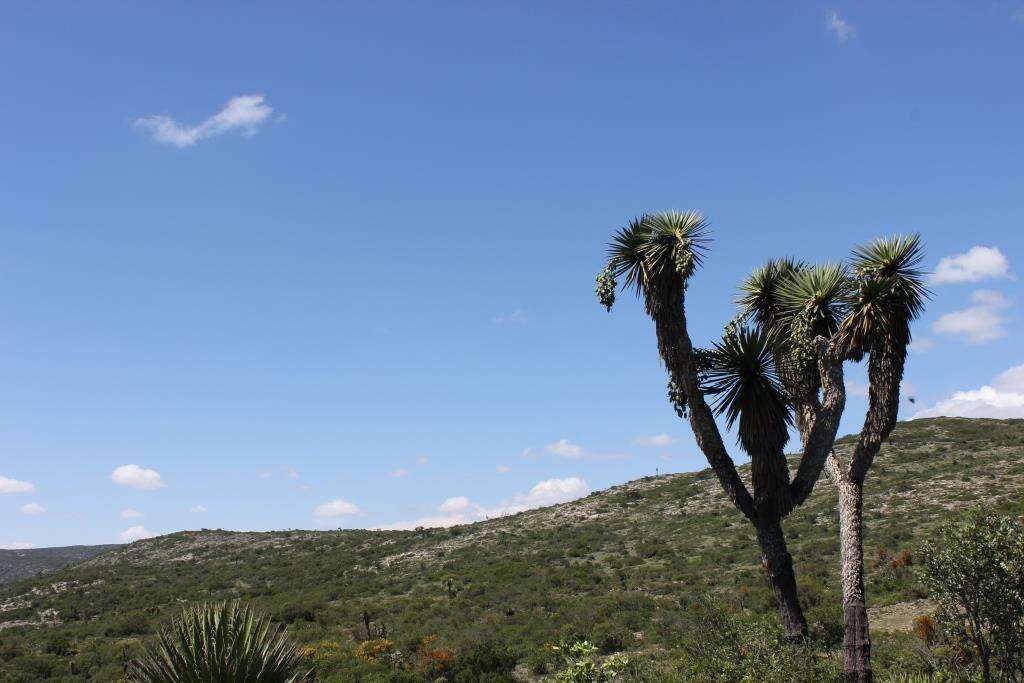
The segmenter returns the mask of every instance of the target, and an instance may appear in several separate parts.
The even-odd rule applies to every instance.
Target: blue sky
[[[251,529],[365,527],[465,521],[565,499],[640,476],[705,466],[686,427],[668,405],[650,323],[637,303],[625,299],[608,315],[593,298],[593,283],[610,232],[636,213],[666,208],[701,209],[712,221],[715,243],[688,299],[693,336],[705,344],[731,316],[736,282],[770,255],[839,260],[857,243],[891,232],[920,231],[926,240],[936,296],[916,329],[904,413],[1024,416],[1020,265],[1024,256],[1024,87],[1024,3],[643,3],[308,3],[299,14],[277,3],[159,6],[112,2],[8,6],[0,30],[0,231],[0,547],[112,542],[187,528]],[[845,433],[864,417],[863,371],[852,366]]]

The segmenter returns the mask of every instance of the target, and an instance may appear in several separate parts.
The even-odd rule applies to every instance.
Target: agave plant
[[[300,673],[302,659],[297,648],[277,626],[272,625],[269,616],[255,612],[250,606],[230,603],[205,604],[188,607],[166,628],[159,633],[157,642],[143,657],[129,665],[128,678],[138,683],[295,683],[305,680],[308,673]]]

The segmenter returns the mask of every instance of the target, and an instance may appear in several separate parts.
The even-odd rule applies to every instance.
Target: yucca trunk
[[[862,515],[863,487],[861,483],[843,478],[838,483],[840,530],[842,601],[844,630],[843,647],[844,671],[848,678],[859,683],[873,680],[870,657],[871,646],[864,583],[863,532]]]
[[[799,642],[807,636],[808,630],[806,620],[799,602],[792,558],[788,550],[780,521],[760,522],[756,524],[758,542],[761,549],[763,566],[770,584],[774,592],[784,631],[788,640],[792,642]]]
[[[724,446],[713,415],[700,390],[693,355],[692,343],[688,334],[684,306],[684,291],[681,283],[670,291],[649,292],[646,301],[647,309],[655,323],[659,353],[674,382],[686,391],[690,424],[699,447],[709,462],[727,496],[755,527],[767,578],[775,594],[782,624],[788,638],[795,642],[807,636],[807,625],[799,602],[792,560],[787,547],[778,514],[763,516],[758,513],[758,507],[740,478]],[[787,472],[784,476],[786,497],[790,495]],[[786,467],[781,453],[777,456]]]
[[[906,360],[906,342],[885,339],[876,343],[870,354],[868,364],[869,388],[869,406],[860,439],[847,469],[837,467],[833,477],[838,490],[839,500],[844,632],[843,649],[844,671],[849,679],[860,682],[872,680],[870,635],[864,583],[863,536],[862,508],[863,504],[863,489],[867,474],[876,455],[896,424],[899,406],[899,392]]]

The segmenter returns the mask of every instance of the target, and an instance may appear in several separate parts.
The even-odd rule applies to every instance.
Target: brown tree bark
[[[792,558],[788,550],[780,521],[771,522],[759,521],[756,526],[758,542],[762,553],[762,563],[769,581],[774,591],[784,631],[788,640],[798,642],[804,639],[808,633],[807,624],[799,602]]]

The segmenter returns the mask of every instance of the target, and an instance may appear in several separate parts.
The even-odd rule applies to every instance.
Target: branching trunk
[[[807,445],[796,480],[790,486],[788,470],[782,451],[768,457],[767,464],[758,464],[756,493],[760,494],[756,503],[740,477],[725,447],[713,414],[701,391],[685,314],[685,290],[680,286],[673,291],[648,292],[647,311],[655,322],[659,353],[674,382],[686,392],[690,424],[699,447],[707,459],[729,499],[755,526],[767,577],[776,596],[780,615],[787,637],[796,642],[807,636],[807,625],[799,602],[792,560],[787,548],[779,519],[793,509],[797,496],[801,503],[809,494],[831,448],[845,401],[841,360],[824,339],[818,339],[819,366],[821,370],[824,404],[808,412],[809,418]],[[772,482],[777,485],[771,494]]]
[[[873,680],[870,657],[871,647],[864,582],[863,539],[863,490],[866,477],[875,457],[895,426],[898,415],[900,386],[906,357],[906,345],[884,340],[872,348],[868,362],[869,390],[869,406],[859,439],[850,462],[846,466],[833,455],[828,458],[827,469],[829,477],[837,487],[839,501],[844,631],[843,651],[844,669],[848,677],[859,682]]]
[[[756,525],[758,542],[761,549],[763,565],[768,579],[774,591],[783,626],[787,639],[793,642],[798,642],[804,639],[808,634],[807,624],[799,602],[792,559],[787,547],[784,535],[779,521],[772,522],[760,522]]]

